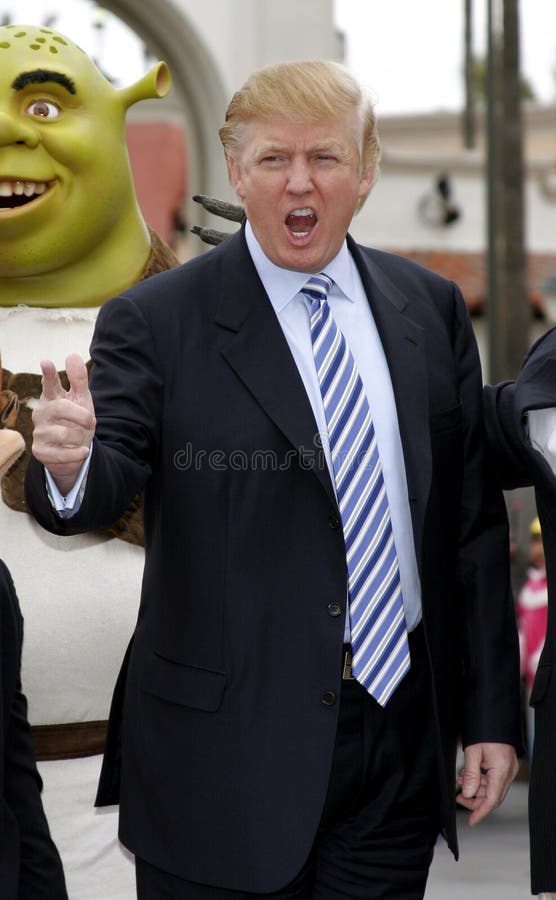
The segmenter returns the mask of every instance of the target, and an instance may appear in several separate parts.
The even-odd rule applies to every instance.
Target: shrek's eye
[[[45,119],[56,119],[60,114],[60,108],[53,102],[45,100],[34,100],[26,107],[25,112],[28,115]]]

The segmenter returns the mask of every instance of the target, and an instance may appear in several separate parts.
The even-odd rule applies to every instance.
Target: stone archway
[[[171,0],[149,0],[148,5],[139,0],[102,0],[102,5],[116,15],[137,33],[147,44],[152,52],[169,64],[176,93],[174,108],[181,107],[187,129],[189,158],[188,163],[188,204],[192,194],[205,193],[220,197],[228,197],[230,190],[227,180],[222,150],[218,138],[218,129],[222,123],[228,99],[218,70],[212,58],[210,50],[188,23],[186,14],[180,11]],[[205,224],[206,215],[200,206],[193,204],[194,208],[187,211],[187,218],[199,224]]]

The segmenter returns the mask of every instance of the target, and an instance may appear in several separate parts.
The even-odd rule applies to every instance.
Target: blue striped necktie
[[[338,502],[342,523],[346,552],[352,651],[352,674],[383,707],[410,667],[410,659],[398,564],[387,497],[369,404],[353,357],[332,316],[327,298],[333,282],[325,273],[311,276],[301,292],[310,300],[310,321],[314,358],[325,411]]]

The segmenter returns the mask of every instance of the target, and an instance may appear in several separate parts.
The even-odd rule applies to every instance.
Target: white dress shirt
[[[334,281],[328,300],[333,317],[345,338],[356,361],[372,414],[389,504],[395,544],[397,551],[407,628],[411,631],[421,619],[421,592],[415,552],[404,461],[391,378],[381,342],[357,268],[344,241],[340,252],[325,268],[326,274]],[[307,301],[300,292],[310,275],[278,267],[267,259],[248,222],[246,228],[247,244],[255,266],[277,316],[304,384],[322,441],[333,485],[334,479],[327,437],[328,433],[322,398],[315,367],[310,330],[310,319]]]

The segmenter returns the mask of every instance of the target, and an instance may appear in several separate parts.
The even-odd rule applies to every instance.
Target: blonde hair
[[[360,162],[362,170],[373,169],[376,180],[381,153],[375,114],[372,104],[357,82],[345,68],[337,63],[324,60],[308,60],[272,64],[256,70],[233,96],[226,111],[225,123],[219,133],[227,157],[237,158],[242,149],[246,126],[250,121],[273,118],[278,114],[294,122],[318,122],[328,118],[336,118],[355,112],[359,122]]]

